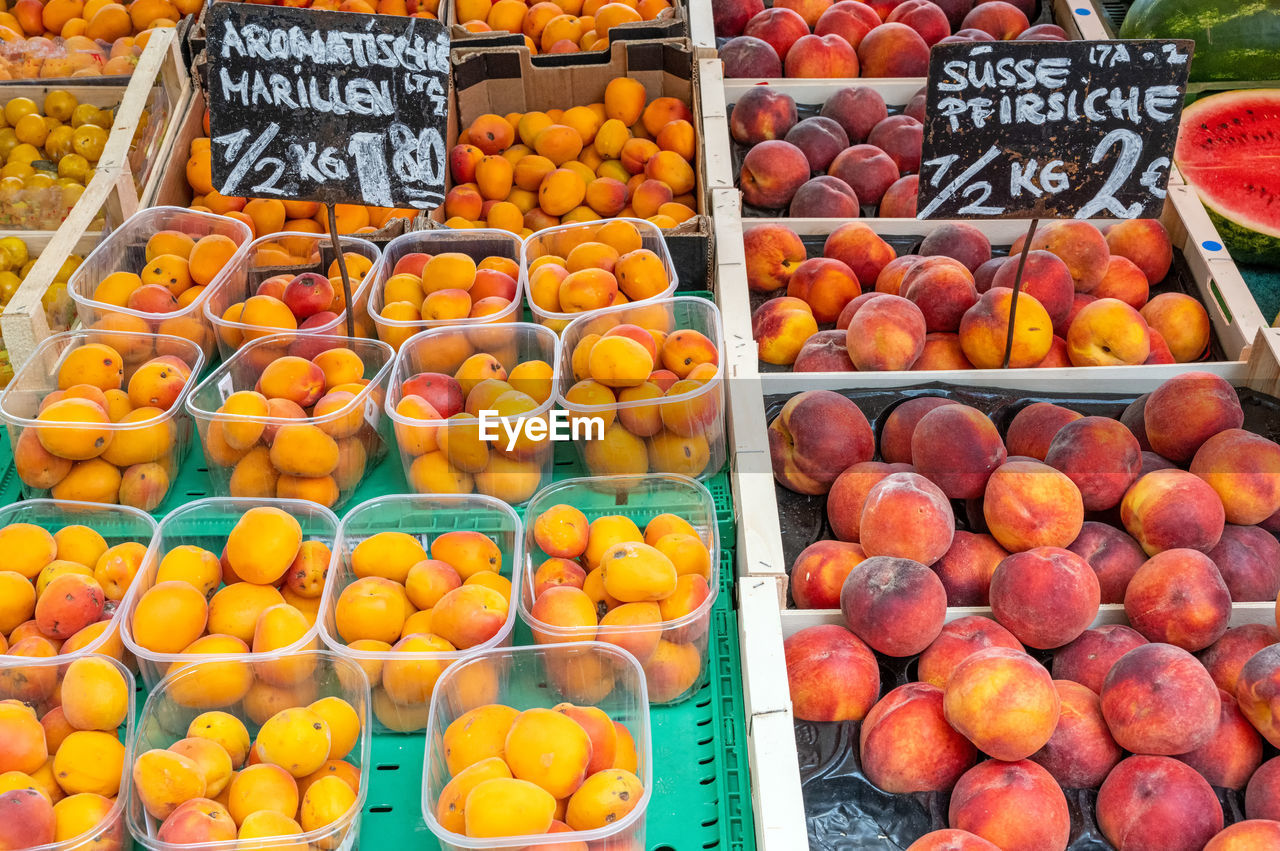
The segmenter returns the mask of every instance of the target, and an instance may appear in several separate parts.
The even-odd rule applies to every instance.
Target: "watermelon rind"
[[[1280,264],[1280,89],[1246,89],[1207,96],[1184,108],[1174,160],[1185,181],[1195,189],[1232,257],[1241,262]]]
[[[1124,39],[1147,38],[1186,38],[1196,40],[1195,52],[1190,71],[1190,82],[1280,80],[1280,3],[1275,0],[1135,0],[1127,13],[1119,34]]]

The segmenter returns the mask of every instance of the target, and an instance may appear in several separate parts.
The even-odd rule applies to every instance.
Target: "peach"
[[[879,16],[865,3],[842,0],[830,5],[818,19],[813,29],[815,34],[822,35],[834,34],[840,36],[856,50],[864,36],[881,23]]]
[[[751,36],[738,36],[731,39],[720,48],[719,55],[723,65],[723,74],[726,79],[747,78],[782,78],[782,63],[774,49],[770,44],[762,39]],[[720,6],[730,4],[717,4],[717,12]]]
[[[911,463],[913,459],[911,445],[912,437],[921,419],[935,408],[958,403],[951,399],[933,396],[924,396],[906,400],[892,409],[881,428],[880,439],[880,453],[886,462],[895,463]]]
[[[991,260],[991,245],[985,234],[975,226],[964,222],[944,222],[928,233],[920,244],[919,252],[923,257],[939,255],[954,259],[959,262],[972,274],[983,264]],[[907,2],[918,2],[918,0],[907,0]]]
[[[968,616],[960,618],[945,625],[938,637],[920,656],[918,662],[918,676],[920,681],[944,688],[955,668],[963,661],[975,653],[990,647],[1004,647],[1019,651],[1023,650],[1022,644],[1006,629],[997,622],[981,616]]]
[[[759,359],[766,363],[781,365],[794,364],[805,344],[818,330],[818,325],[808,304],[799,298],[781,297],[767,301],[759,306],[752,315],[752,333],[757,345]]]
[[[826,512],[833,531],[840,541],[858,542],[863,507],[869,491],[878,483],[893,472],[911,472],[910,465],[867,461],[856,463],[848,467],[836,478],[828,494]]]
[[[952,827],[969,831],[992,842],[1004,851],[1065,851],[1071,832],[1071,819],[1064,794],[1050,773],[1038,764],[1027,760],[1008,762],[992,760],[978,764],[959,779],[951,796],[947,821]]]
[[[874,437],[864,414],[851,400],[831,390],[804,391],[789,399],[769,428],[769,443],[775,478],[784,486],[801,493],[818,494],[826,493],[840,471],[855,463],[870,460],[874,454]]]
[[[995,274],[1012,258],[1005,256],[997,256],[983,263],[973,271],[975,280],[975,285],[980,293],[987,291],[993,284]]]
[[[1102,280],[1090,294],[1100,299],[1107,298],[1114,298],[1124,302],[1135,309],[1141,310],[1149,299],[1149,289],[1146,277],[1135,264],[1123,257],[1112,255],[1109,260],[1106,271]]]
[[[744,158],[739,181],[745,203],[757,207],[773,209],[787,207],[798,188],[809,178],[808,163],[802,151],[796,146],[781,140],[770,140],[759,144],[752,148]]]
[[[979,369],[1001,368],[1005,362],[1010,314],[1014,299],[1012,290],[1001,287],[993,287],[981,296],[976,304],[965,313],[959,328],[961,344],[966,357]],[[1013,346],[1008,353],[1008,366],[1012,368],[1024,368],[1038,365],[1050,351],[1053,336],[1052,323],[1044,307],[1032,296],[1026,293],[1019,293],[1014,318]]]
[[[997,620],[1026,645],[1039,649],[1051,649],[1065,645],[1083,633],[1096,617],[1100,600],[1100,590],[1096,574],[1083,558],[1067,550],[1054,547],[1041,547],[1011,555],[999,564],[992,576],[989,593],[991,607]]]
[[[1054,323],[1054,335],[1065,339],[1071,325],[1080,311],[1086,306],[1098,300],[1095,296],[1075,291],[1070,310],[1060,321]]]
[[[1100,693],[1105,679],[1115,662],[1132,649],[1147,643],[1140,633],[1130,627],[1118,624],[1106,624],[1086,631],[1074,640],[1056,651],[1053,658],[1052,671],[1056,680],[1068,680],[1079,683],[1096,693]]]
[[[1111,254],[1126,258],[1136,265],[1150,284],[1159,284],[1165,278],[1172,263],[1173,255],[1171,240],[1163,225],[1156,219],[1130,219],[1120,221],[1105,228],[1103,232]]]
[[[1169,755],[1183,753],[1202,746],[1212,737],[1220,715],[1218,689],[1202,665],[1187,651],[1169,644],[1151,643],[1135,647],[1114,663],[1104,680],[1100,694],[1103,714],[1116,741],[1127,750],[1137,753]]]
[[[859,45],[858,52],[862,76],[870,78],[885,77],[927,77],[930,47],[914,29],[902,23],[889,22],[877,27],[865,36]]]
[[[797,123],[797,111],[794,99],[767,86],[749,88],[739,99],[731,111],[729,124],[731,134],[736,141],[745,145],[753,146],[765,141],[783,139]]]
[[[910,254],[896,257],[883,267],[875,282],[875,291],[888,294],[901,295],[903,281],[906,275],[922,258],[918,255]]]
[[[1125,611],[1133,627],[1149,640],[1168,643],[1193,652],[1208,647],[1225,633],[1230,617],[1231,597],[1216,566],[1202,553],[1188,549],[1171,549],[1155,555],[1134,574],[1125,593]]]
[[[775,7],[792,9],[801,15],[808,27],[812,28],[831,4],[831,0],[778,0]]]
[[[1241,668],[1255,654],[1265,648],[1280,641],[1280,636],[1273,627],[1263,624],[1245,624],[1227,630],[1221,638],[1198,655],[1200,659],[1219,688],[1234,696]]]
[[[790,590],[797,607],[804,609],[833,609],[839,607],[842,587],[848,575],[866,557],[860,545],[841,541],[829,541],[823,540],[810,545],[799,554],[791,567],[790,576]]]
[[[1259,527],[1226,525],[1218,544],[1207,555],[1217,567],[1233,602],[1272,602],[1280,593],[1280,545],[1272,534]]]
[[[1011,40],[1016,38],[1030,26],[1027,16],[1020,8],[1002,0],[986,0],[975,7],[963,18],[961,28],[974,28],[984,31],[997,40]]]
[[[868,135],[866,143],[882,150],[892,159],[902,175],[919,171],[922,151],[923,127],[922,123],[916,119],[905,115],[894,115],[880,121]]]
[[[165,819],[157,833],[157,840],[173,844],[199,844],[208,842],[227,841],[236,839],[236,823],[223,805],[204,797],[188,799],[181,804]]]
[[[1082,418],[1082,414],[1061,406],[1045,402],[1035,402],[1018,411],[1008,426],[1005,441],[1009,454],[1044,460],[1055,437],[1066,424]]]
[[[853,189],[845,183],[837,178],[825,175],[820,175],[805,182],[795,193],[788,208],[788,216],[792,218],[857,218],[860,214],[860,203]]]
[[[1266,819],[1280,821],[1280,756],[1266,761],[1257,769],[1246,787],[1244,809],[1246,817],[1250,819]]]
[[[851,318],[847,331],[847,346],[850,358],[858,369],[876,371],[910,369],[922,353],[927,329],[925,317],[914,303],[900,296],[877,294],[865,302]]]
[[[763,0],[733,0],[733,2],[718,3],[713,11],[714,30],[716,35],[723,38],[728,38],[740,35],[746,25],[754,15],[764,11]]]
[[[1280,728],[1274,708],[1277,704],[1277,682],[1280,678],[1280,667],[1277,663],[1280,653],[1275,644],[1261,650],[1248,660],[1241,669],[1237,682],[1235,694],[1241,710],[1257,730],[1273,745],[1280,740]]]
[[[999,847],[988,841],[965,830],[945,829],[931,832],[921,837],[908,847],[906,851],[999,851]]]
[[[879,695],[880,681],[878,663],[873,653],[860,639],[841,626],[828,624],[806,628],[787,638],[783,645],[794,716],[800,720],[825,722],[862,720],[875,704]]]
[[[794,372],[848,372],[857,370],[849,356],[846,343],[848,334],[842,330],[828,330],[819,332],[808,339],[797,356],[792,368]]]
[[[926,257],[913,265],[904,275],[900,284],[900,294],[920,307],[930,332],[956,332],[959,328],[962,317],[979,300],[971,273],[959,261],[946,257]]]
[[[843,38],[837,34],[825,35],[807,34],[796,41],[787,53],[784,62],[785,76],[791,78],[830,78],[857,77],[859,72],[858,56],[854,48]]]
[[[1116,420],[1106,417],[1091,416],[1071,421],[1058,430],[1044,461],[1066,475],[1078,486],[1086,511],[1102,511],[1116,506],[1139,475],[1141,466],[1140,449],[1137,441],[1129,430]]]
[[[1048,741],[1058,720],[1059,700],[1048,672],[1026,653],[1006,647],[994,646],[970,655],[953,670],[944,691],[944,707],[948,723],[967,738],[980,750],[995,758],[1010,761],[1024,758],[1036,752]]]
[[[1039,24],[1028,28],[1018,35],[1015,40],[1030,41],[1069,41],[1066,31],[1054,24]],[[1023,9],[1025,15],[1027,10]]]
[[[1105,274],[1110,254],[1105,238],[1091,223],[1075,220],[1059,220],[1041,226],[1033,238],[1030,246],[1032,250],[1045,250],[1058,256],[1068,266],[1077,292],[1090,294],[1097,287]],[[1015,254],[1021,250],[1024,239],[1020,238],[1012,245],[1010,253]],[[984,5],[989,5],[994,0],[989,0]]]
[[[839,90],[829,97],[823,106],[820,115],[834,119],[845,132],[850,144],[862,144],[874,126],[887,117],[887,107],[883,98],[876,90],[868,86],[850,86]],[[866,7],[863,3],[848,0],[834,5],[827,14],[838,8],[849,7]],[[878,22],[871,26],[878,26]]]
[[[816,320],[821,324],[834,322],[849,301],[861,294],[859,283],[851,269],[839,260],[822,257],[806,259],[796,267],[788,282],[787,293],[789,297],[798,298],[808,303]]]
[[[971,499],[981,495],[992,472],[1005,462],[1007,453],[996,427],[984,413],[967,405],[946,405],[928,412],[917,424],[911,439],[912,461],[917,471],[937,484],[946,496],[953,499]]]
[[[1018,460],[1005,463],[994,471],[987,483],[983,501],[983,514],[991,535],[1010,552],[1020,552],[1039,546],[1066,547],[1077,538],[1083,523],[1083,505],[1079,491],[1070,479],[1047,465],[1029,460]]]
[[[1212,788],[1193,768],[1177,760],[1159,756],[1136,755],[1123,760],[1112,771],[1099,789],[1096,807],[1097,822],[1104,836],[1115,846],[1127,848],[1160,848],[1172,851],[1200,851],[1223,827],[1224,821],[1222,808]]]
[[[1070,272],[1066,265],[1058,256],[1047,251],[1037,250],[1028,252],[1022,280],[1022,291],[1036,298],[1046,310],[1055,327],[1064,321],[1070,313],[1074,303],[1075,292]],[[991,279],[990,286],[1011,288],[1017,276],[1018,257],[1011,257],[996,269]]]
[[[871,144],[859,143],[845,149],[833,159],[828,169],[828,174],[841,180],[851,187],[861,204],[874,206],[879,204],[888,188],[902,176],[898,166],[885,151]]]
[[[1048,743],[1029,758],[1047,770],[1063,788],[1094,788],[1103,782],[1109,772],[1123,758],[1123,752],[1111,735],[1102,716],[1100,701],[1096,693],[1083,685],[1069,680],[1054,680],[1054,686],[1059,695],[1061,708],[1058,724]]]
[[[917,792],[948,791],[975,761],[976,753],[972,744],[949,725],[944,716],[942,691],[935,686],[923,683],[908,683],[891,690],[870,711],[862,722],[859,734],[860,761],[863,772],[876,787],[890,794],[907,794]]]
[[[948,498],[933,482],[918,473],[901,472],[890,474],[872,487],[866,497],[860,520],[860,544],[866,556],[888,556],[915,561],[925,565],[933,564],[950,549],[955,529],[955,518]]]
[[[1128,491],[1121,502],[1120,518],[1125,528],[1139,543],[1148,555],[1176,548],[1187,548],[1208,553],[1220,540],[1225,520],[1222,502],[1210,486],[1193,474],[1177,469],[1162,469],[1143,475]]]
[[[918,33],[930,47],[951,33],[951,27],[946,14],[941,8],[928,0],[906,0],[896,6],[886,19],[887,22],[898,22],[906,24]]]
[[[836,329],[846,331],[853,317],[864,304],[872,298],[881,294],[875,291],[863,293],[851,301],[846,306],[842,311],[836,322]]]
[[[1268,848],[1280,845],[1280,821],[1252,819],[1232,824],[1219,833],[1204,847],[1204,851],[1247,851],[1254,848]]]
[[[1069,327],[1066,339],[1070,358],[1073,366],[1106,366],[1143,364],[1151,353],[1151,338],[1145,322],[1140,314],[1129,305],[1115,298],[1100,298],[1082,307]]]
[[[940,633],[946,614],[946,594],[939,577],[923,565],[910,559],[878,556],[863,561],[854,568],[846,579],[841,594],[841,608],[845,622],[852,631],[876,650],[890,656],[911,656],[924,650]]]
[[[743,238],[749,290],[756,292],[771,292],[787,285],[791,276],[800,263],[806,259],[806,250],[799,236],[789,228],[779,224],[750,227],[745,232]]]
[[[868,288],[878,277],[881,271],[896,255],[896,251],[867,224],[855,221],[842,224],[829,235],[824,244],[823,255],[843,262],[852,269],[859,282]],[[860,193],[860,202],[869,203]]]
[[[7,849],[20,849],[37,847],[52,843],[55,837],[55,820],[54,809],[47,795],[34,788],[17,788],[0,794],[0,847]]]
[[[1174,757],[1197,770],[1212,786],[1240,790],[1244,788],[1262,760],[1263,747],[1260,736],[1240,712],[1233,694],[1220,690],[1221,713],[1218,725],[1211,739],[1201,747]]]
[[[1269,439],[1238,428],[1231,428],[1219,432],[1204,442],[1194,455],[1189,470],[1206,481],[1217,493],[1222,501],[1227,522],[1240,525],[1251,525],[1262,522],[1280,509],[1280,445]]]
[[[900,177],[886,189],[879,205],[878,216],[884,218],[915,218],[917,211],[917,206],[919,175],[912,174]]]
[[[956,530],[951,547],[931,568],[937,573],[945,588],[949,606],[985,606],[988,602],[991,577],[997,566],[1010,554],[989,535]]]
[[[1163,338],[1174,362],[1184,363],[1199,360],[1208,350],[1212,332],[1210,320],[1205,309],[1194,297],[1181,293],[1170,292],[1157,295],[1141,308],[1141,314],[1152,330]]]
[[[1102,603],[1122,603],[1125,591],[1133,575],[1146,562],[1147,557],[1138,542],[1124,532],[1110,525],[1095,521],[1085,521],[1078,536],[1067,548],[1087,561],[1098,576]]]
[[[1236,391],[1225,379],[1207,372],[1187,372],[1167,380],[1151,393],[1143,409],[1143,421],[1147,437],[1153,450],[1176,463],[1187,463],[1209,438],[1221,431],[1240,428],[1243,423],[1243,413]]]
[[[752,17],[743,30],[743,35],[760,38],[770,45],[781,61],[785,60],[794,43],[810,33],[810,27],[798,13],[791,9],[779,7],[766,9]]]

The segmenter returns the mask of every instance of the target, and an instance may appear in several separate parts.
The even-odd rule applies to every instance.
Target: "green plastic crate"
[[[722,595],[713,609],[709,672],[697,692],[681,704],[651,708],[651,730],[654,773],[653,796],[647,810],[646,844],[649,851],[685,851],[689,849],[725,849],[729,851],[752,851],[755,847],[751,808],[736,614],[728,595]],[[421,789],[425,742],[424,735],[374,735],[369,790],[361,831],[377,837],[380,844],[428,850],[439,848],[421,816]],[[515,645],[532,643],[527,626],[518,621],[515,633]],[[721,572],[733,573],[733,553],[722,551]]]
[[[0,473],[0,505],[7,505],[17,501],[21,498],[21,482],[17,474],[13,461],[13,451],[7,429],[0,429],[0,459],[3,459],[3,469]]]

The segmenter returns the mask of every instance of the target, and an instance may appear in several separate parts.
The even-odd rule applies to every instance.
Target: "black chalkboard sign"
[[[440,21],[419,18],[345,13],[234,2],[212,2],[208,26],[209,90],[213,185],[224,195],[304,200],[429,210],[443,202],[448,153],[444,141],[448,112],[449,39]]]
[[[1132,218],[1157,216],[1163,207],[1193,46],[1189,39],[1085,42],[987,42],[941,45],[932,49],[928,82],[927,113],[918,196],[918,218]]]

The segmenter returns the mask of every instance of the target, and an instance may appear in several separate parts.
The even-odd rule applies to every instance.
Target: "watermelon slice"
[[[1184,109],[1174,159],[1185,180],[1197,191],[1231,254],[1239,261],[1280,264],[1280,89],[1251,89],[1222,93],[1202,98]]]
[[[1121,39],[1154,38],[1193,38],[1196,43],[1190,74],[1190,82],[1219,81],[1267,81],[1280,79],[1280,3],[1275,0],[1134,0],[1127,13],[1119,33]]]

